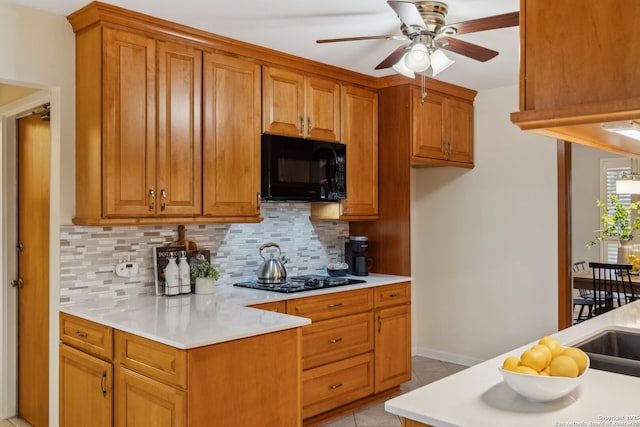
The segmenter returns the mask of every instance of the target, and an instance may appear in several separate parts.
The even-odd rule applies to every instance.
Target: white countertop
[[[246,307],[250,305],[311,296],[410,281],[411,277],[374,274],[364,277],[358,277],[367,283],[318,290],[287,294],[222,285],[216,286],[215,293],[208,295],[187,294],[169,297],[165,296],[146,295],[107,300],[99,299],[90,302],[62,305],[60,311],[182,349],[188,349],[302,326],[311,323],[310,319]]]
[[[505,384],[498,370],[505,358],[511,355],[518,356],[535,342],[530,342],[516,349],[385,402],[385,409],[393,414],[433,426],[485,426],[489,427],[510,426],[640,426],[640,378],[591,369],[584,373],[580,385],[569,395],[555,401],[544,403],[533,403],[518,395]],[[615,329],[640,331],[640,301],[633,303],[553,334],[562,345],[569,346],[605,329]]]

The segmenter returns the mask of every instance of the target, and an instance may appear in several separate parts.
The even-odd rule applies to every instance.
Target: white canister
[[[186,252],[180,252],[180,261],[178,266],[179,270],[180,288],[180,294],[187,294],[191,292],[191,282],[190,267],[187,261]]]
[[[166,283],[165,290],[165,294],[170,296],[174,295],[178,295],[180,292],[179,269],[175,258],[171,256],[165,270],[165,277]]]

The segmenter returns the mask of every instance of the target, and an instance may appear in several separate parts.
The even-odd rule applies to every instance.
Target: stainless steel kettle
[[[287,275],[284,265],[288,260],[283,256],[281,256],[281,251],[278,244],[272,242],[263,244],[260,248],[260,255],[264,261],[258,272],[258,283],[265,284],[280,284],[285,282]],[[267,260],[263,254],[263,250],[270,247],[275,247],[278,251],[276,256],[272,251],[270,256]]]

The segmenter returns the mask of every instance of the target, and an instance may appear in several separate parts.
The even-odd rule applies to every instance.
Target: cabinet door
[[[411,87],[411,119],[412,141],[412,156],[436,159],[445,159],[443,147],[444,136],[443,119],[445,98],[437,94],[429,93],[422,104],[421,90],[417,88]]]
[[[312,77],[305,77],[305,114],[306,118],[305,127],[305,133],[308,138],[320,140],[333,141],[338,141],[340,137],[340,87],[339,83],[329,80]]]
[[[97,152],[92,156],[102,156],[103,217],[146,217],[156,215],[150,191],[155,191],[156,161],[156,92],[155,87],[156,71],[156,46],[154,40],[141,35],[105,28],[104,32],[103,95],[103,153]]]
[[[83,427],[87,426],[104,427],[111,427],[113,416],[113,368],[111,364],[61,343],[59,350],[59,419],[61,427]]]
[[[446,141],[450,144],[448,148],[448,160],[454,162],[469,163],[473,163],[473,104],[450,99],[447,101],[445,121],[447,122],[446,127],[448,134]]]
[[[259,204],[260,180],[260,119],[261,113],[260,66],[251,62],[218,54],[206,53],[204,59],[204,101],[203,105],[204,123],[204,216],[258,217],[260,213]]]
[[[201,120],[202,64],[202,54],[200,50],[173,43],[158,42],[158,125],[157,158],[156,211],[158,215],[178,216],[189,216],[200,215],[202,210],[202,153]]]
[[[179,427],[187,425],[186,401],[186,392],[169,386],[119,366],[116,382],[115,417],[115,426],[143,426],[166,427]],[[206,400],[206,396],[201,396]]]
[[[379,392],[396,386],[411,379],[411,360],[410,341],[411,337],[410,324],[410,305],[406,304],[398,306],[376,310],[375,360],[375,391]]]
[[[341,142],[347,145],[347,199],[341,202],[341,216],[345,217],[374,216],[378,215],[378,115],[378,97],[376,92],[343,84],[341,94],[342,133]]]
[[[263,132],[296,137],[303,137],[304,113],[304,78],[302,74],[296,72],[265,66],[262,71],[262,114]]]

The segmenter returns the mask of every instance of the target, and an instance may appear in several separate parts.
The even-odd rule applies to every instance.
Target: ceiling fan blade
[[[455,28],[457,34],[464,34],[489,30],[517,26],[519,25],[519,11],[510,13],[488,17],[471,20],[444,26],[439,33],[446,33],[446,28]]]
[[[405,1],[387,1],[388,5],[395,11],[399,18],[406,26],[413,27],[417,27],[424,28],[425,24],[421,15],[413,2]]]
[[[454,38],[443,37],[436,40],[436,45],[443,49],[463,55],[481,62],[485,62],[493,58],[499,54],[499,52],[474,44]]]
[[[382,39],[389,40],[405,40],[408,38],[403,35],[382,35],[378,36],[370,36],[354,37],[342,38],[328,39],[316,40],[317,44],[325,43],[342,42],[349,41],[372,40]]]
[[[382,69],[389,68],[396,64],[402,57],[405,53],[407,48],[410,45],[406,45],[398,48],[393,52],[379,64],[374,68],[377,70]]]

